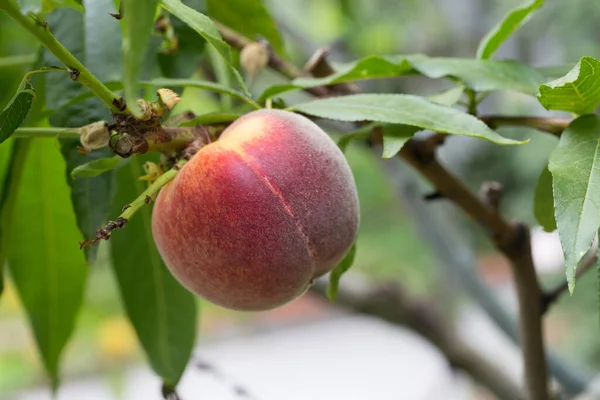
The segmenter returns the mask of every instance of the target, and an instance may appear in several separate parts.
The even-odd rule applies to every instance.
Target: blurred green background
[[[312,51],[321,46],[330,46],[332,61],[347,61],[369,54],[400,54],[423,53],[430,55],[473,57],[479,40],[502,15],[520,1],[437,0],[269,0],[268,4],[284,35],[287,56],[299,66],[304,64]],[[430,246],[419,234],[412,215],[406,211],[373,153],[357,145],[351,145],[347,154],[356,178],[361,202],[361,224],[355,268],[375,280],[396,279],[417,294],[433,297],[437,289],[446,285],[446,273],[440,269]],[[118,388],[121,371],[127,364],[144,362],[134,334],[124,316],[103,244],[98,262],[90,268],[86,300],[76,331],[64,357],[63,375],[68,379],[80,375],[99,373],[111,376]],[[527,146],[505,148],[460,138],[444,148],[443,156],[453,171],[463,177],[474,190],[486,178],[503,183],[506,193],[503,210],[508,216],[534,223],[532,200],[537,179],[556,141],[553,137],[522,129],[512,129],[502,132],[507,136],[533,139]],[[573,64],[583,55],[600,57],[600,2],[573,0],[568,2],[549,1],[532,20],[502,47],[497,57],[512,58],[537,66]],[[562,353],[589,366],[600,368],[600,349],[596,277],[589,275],[580,280],[574,297],[565,296],[551,314],[549,323],[553,345]],[[28,387],[46,382],[23,311],[9,282],[6,291],[0,299],[0,391]],[[11,98],[23,75],[30,67],[38,50],[37,43],[5,16],[0,13],[0,106]],[[489,96],[481,106],[481,112],[536,114],[546,112],[531,98],[504,93]],[[386,91],[428,94],[445,89],[444,83],[407,77],[391,80],[369,82],[363,87],[371,92]],[[198,325],[202,332],[209,332],[226,323],[243,323],[250,316],[237,314],[204,303]],[[186,90],[179,108],[205,112],[219,109],[218,97],[196,90]],[[467,228],[457,230],[457,234],[465,234],[464,243],[482,255],[491,251],[478,228],[459,215],[454,217],[457,225]],[[254,84],[255,91],[279,78],[265,71]],[[548,283],[561,281],[564,275],[559,271],[544,278]],[[195,72],[197,60],[191,60],[189,70]],[[452,296],[464,300],[459,293]]]

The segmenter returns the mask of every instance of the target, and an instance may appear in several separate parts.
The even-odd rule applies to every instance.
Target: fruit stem
[[[180,169],[187,161],[185,160],[180,160],[169,170],[156,179],[143,193],[130,203],[124,206],[122,213],[115,221],[109,221],[107,225],[97,230],[94,238],[88,241],[84,241],[80,243],[80,249],[94,244],[101,240],[109,240],[112,230],[119,228],[123,228],[126,224],[142,207],[151,203],[154,197],[159,191],[164,186],[176,176]]]
[[[139,196],[132,202],[125,207],[123,213],[118,217],[128,220],[141,208],[145,205],[149,204],[162,187],[172,180],[176,176],[180,169],[186,162],[186,160],[180,160],[175,166],[160,176]]]
[[[35,37],[66,66],[72,80],[80,83],[89,89],[116,114],[131,114],[130,110],[122,99],[109,89],[95,76],[71,53],[53,36],[49,29],[48,23],[39,19],[34,14],[23,15],[16,3],[10,0],[0,0],[0,10],[4,11],[7,15]]]

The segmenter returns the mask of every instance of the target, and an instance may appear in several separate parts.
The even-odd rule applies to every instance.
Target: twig
[[[115,113],[124,114],[128,114],[131,112],[119,96],[110,90],[99,80],[72,54],[52,35],[47,22],[43,22],[39,20],[34,16],[22,14],[15,2],[8,0],[0,0],[0,10],[4,11],[10,17],[36,38],[66,66],[69,71],[72,80],[80,83],[89,89]]]
[[[399,153],[399,157],[406,161],[432,182],[442,195],[453,201],[468,214],[487,228],[495,246],[510,259],[519,299],[521,341],[523,352],[528,399],[533,400],[549,400],[548,379],[541,318],[541,293],[531,254],[529,231],[526,225],[509,223],[502,218],[494,207],[484,203],[438,162],[435,156],[435,150],[428,146],[426,141],[410,139]],[[372,143],[382,144],[382,139],[379,134],[370,139]],[[229,40],[230,44],[235,45],[234,41]]]
[[[375,316],[397,325],[406,326],[423,336],[440,350],[446,357],[451,365],[467,373],[477,382],[488,389],[500,399],[523,399],[523,394],[516,383],[501,370],[479,354],[457,336],[454,330],[442,316],[434,305],[425,301],[412,300],[399,284],[366,285],[354,275],[350,274],[344,278],[343,284],[339,288],[336,304],[368,315]],[[325,298],[327,283],[321,280],[313,285],[312,290]]]
[[[565,128],[572,122],[573,118],[547,117],[512,116],[490,115],[479,116],[479,118],[491,128],[495,129],[502,126],[511,126],[528,127],[552,134],[556,136],[560,136]]]
[[[202,359],[195,360],[195,366],[200,370],[206,373],[212,374],[214,378],[220,381],[225,385],[231,388],[236,397],[239,397],[240,399],[253,400],[257,400],[257,398],[250,393],[252,392],[239,382],[235,382],[231,377],[224,374],[213,365],[209,363]]]
[[[161,388],[161,393],[163,397],[163,399],[168,400],[181,400],[183,399],[179,396],[174,387],[165,383],[164,382]]]
[[[101,240],[108,240],[110,237],[113,230],[123,228],[139,209],[151,202],[151,200],[158,191],[176,176],[180,168],[185,164],[186,160],[180,160],[173,168],[161,175],[139,196],[132,202],[124,206],[122,213],[115,221],[109,221],[106,226],[97,230],[94,239],[80,242],[80,249],[94,244]]]
[[[560,296],[564,293],[568,291],[568,283],[569,282],[565,281],[555,287],[542,292],[542,307],[541,312],[543,313],[547,312],[551,305],[557,301]],[[577,269],[576,274],[576,279],[578,279],[595,266],[598,260],[598,255],[596,254],[585,260],[581,266]]]
[[[280,57],[270,47],[268,66],[291,80],[308,74]],[[224,40],[231,46],[238,49],[242,49],[253,41],[251,40],[228,27],[216,22],[217,26]],[[318,97],[324,97],[329,95],[329,92],[326,88],[320,87],[308,89],[306,91]]]
[[[405,163],[388,161],[377,157],[382,168],[387,175],[391,186],[395,189],[401,204],[414,219],[423,237],[431,244],[431,248],[441,268],[447,268],[451,279],[459,285],[459,289],[467,292],[486,313],[495,324],[508,338],[511,342],[518,345],[520,340],[517,316],[507,310],[487,284],[483,282],[476,270],[477,262],[473,249],[466,245],[451,216],[448,215],[447,209],[433,206],[422,200],[421,193],[423,185],[415,174],[405,170],[410,167]],[[593,376],[590,371],[561,358],[547,348],[548,367],[565,392],[569,394],[576,394],[584,390]]]

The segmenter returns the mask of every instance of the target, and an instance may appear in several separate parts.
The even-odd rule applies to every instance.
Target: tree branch
[[[139,196],[130,203],[124,206],[121,215],[114,221],[109,221],[106,226],[96,231],[96,235],[90,241],[82,241],[80,244],[80,249],[94,244],[102,240],[109,240],[113,230],[125,227],[128,221],[143,207],[151,202],[160,189],[173,179],[178,173],[180,168],[185,164],[186,160],[181,160],[172,168],[160,176]]]
[[[568,291],[568,283],[569,282],[565,281],[555,287],[543,292],[542,295],[542,307],[541,312],[543,313],[547,312],[551,305],[558,300],[559,297],[564,293]],[[598,260],[598,255],[596,254],[585,260],[581,266],[577,269],[576,274],[576,279],[578,279],[595,266]]]
[[[494,115],[487,115],[478,117],[490,127],[490,128],[495,129],[502,126],[516,126],[533,128],[559,137],[562,133],[573,120],[573,118],[549,117],[510,116]]]
[[[523,352],[528,399],[533,400],[549,400],[548,379],[541,318],[541,292],[535,271],[531,253],[529,231],[528,227],[522,224],[512,224],[504,220],[494,208],[483,202],[440,164],[436,159],[434,146],[429,146],[427,141],[411,139],[405,145],[398,155],[410,164],[429,180],[438,190],[440,194],[453,201],[467,213],[486,227],[496,247],[510,259],[519,299],[521,341]],[[223,37],[229,36],[228,42],[234,46],[242,42],[238,34],[233,41],[234,32],[222,30]],[[381,134],[375,130],[371,142],[381,144],[382,140]]]
[[[479,354],[457,336],[452,326],[442,317],[433,304],[423,301],[418,301],[411,298],[399,284],[387,284],[370,286],[361,281],[351,274],[344,277],[343,284],[339,287],[336,304],[370,316],[375,316],[396,325],[406,326],[424,337],[440,350],[446,357],[451,365],[467,373],[478,383],[489,390],[500,399],[507,400],[523,399],[523,394],[516,383],[500,369]],[[326,295],[327,282],[319,279],[311,289],[328,301]]]
[[[303,76],[308,76],[308,74],[280,57],[275,53],[271,46],[269,46],[269,55],[268,66],[275,71],[290,79],[294,79]],[[252,42],[251,40],[228,27],[216,22],[217,26],[224,41],[233,47],[240,50]],[[319,97],[325,97],[329,95],[328,89],[321,87],[315,87],[317,88],[306,89],[307,92]]]
[[[512,224],[505,221],[495,208],[482,201],[464,186],[464,184],[451,174],[435,159],[435,155],[430,151],[423,151],[422,141],[411,139],[405,145],[398,155],[414,167],[434,185],[444,197],[451,200],[473,218],[481,223],[489,232],[496,247],[510,259],[519,301],[519,314],[521,341],[524,361],[526,382],[528,389],[528,398],[532,400],[546,400],[550,398],[548,390],[546,358],[545,354],[541,316],[542,310],[541,301],[542,297],[531,254],[529,228],[522,224]]]

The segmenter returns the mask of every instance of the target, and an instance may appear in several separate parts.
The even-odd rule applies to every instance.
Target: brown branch
[[[115,134],[111,137],[110,146],[113,152],[117,155],[126,158],[136,154],[144,154],[150,152],[177,152],[188,148],[191,143],[195,141],[199,141],[205,144],[211,141],[210,135],[204,126],[173,128],[164,127],[160,126],[140,133],[121,133]]]
[[[409,140],[398,155],[410,164],[429,180],[445,198],[452,200],[468,214],[487,228],[496,247],[510,259],[519,302],[519,314],[521,342],[523,353],[528,398],[534,400],[547,400],[551,397],[548,392],[547,369],[544,345],[541,314],[542,310],[541,300],[542,296],[531,255],[529,229],[526,225],[509,223],[502,218],[496,208],[482,201],[464,186],[464,184],[446,170],[435,158],[434,154],[427,151],[423,152],[422,145],[423,141]]]
[[[269,55],[268,66],[273,70],[278,72],[288,78],[293,79],[304,76],[309,76],[305,72],[298,68],[294,65],[286,61],[274,52],[271,46],[269,46]],[[223,40],[231,46],[240,50],[252,42],[251,40],[240,34],[232,29],[217,22],[217,26],[222,36]],[[307,92],[318,97],[325,97],[329,95],[329,91],[323,87],[315,87],[317,88],[306,89]]]
[[[432,141],[411,139],[405,145],[398,155],[414,167],[436,187],[441,195],[453,201],[468,214],[483,225],[488,231],[496,247],[510,259],[519,300],[521,343],[524,361],[527,396],[528,400],[549,400],[548,378],[542,331],[541,308],[541,293],[531,254],[529,229],[526,225],[510,223],[504,220],[495,208],[483,202],[460,181],[446,170],[437,160],[435,154],[436,146],[432,146]],[[381,133],[375,130],[370,143],[382,143]],[[487,122],[497,124],[504,120],[493,118]],[[228,42],[235,46],[236,42],[229,38]],[[289,66],[284,60],[280,60],[285,67]],[[276,70],[278,64],[269,65]],[[437,134],[434,142],[443,142],[437,139]],[[224,37],[233,33],[228,31]],[[324,87],[328,96],[330,91]]]
[[[573,118],[562,117],[540,117],[518,116],[484,115],[486,116],[479,116],[480,119],[487,124],[490,128],[495,129],[502,126],[513,126],[528,127],[552,134],[556,136],[560,136],[564,130],[572,122]]]
[[[344,278],[343,284],[339,287],[336,304],[360,313],[381,318],[393,324],[407,327],[424,337],[444,354],[451,365],[467,373],[478,383],[489,390],[500,399],[507,400],[523,399],[523,394],[518,385],[500,369],[478,353],[458,336],[453,328],[432,303],[411,298],[399,284],[367,285],[351,274]],[[327,282],[319,281],[310,289],[321,296],[327,301],[326,293]]]
[[[541,312],[543,313],[547,312],[551,305],[555,303],[562,294],[568,291],[568,282],[564,281],[555,287],[549,290],[543,291],[542,296],[542,307]],[[581,266],[577,269],[575,277],[578,279],[595,266],[598,260],[598,255],[596,254],[585,260]]]

